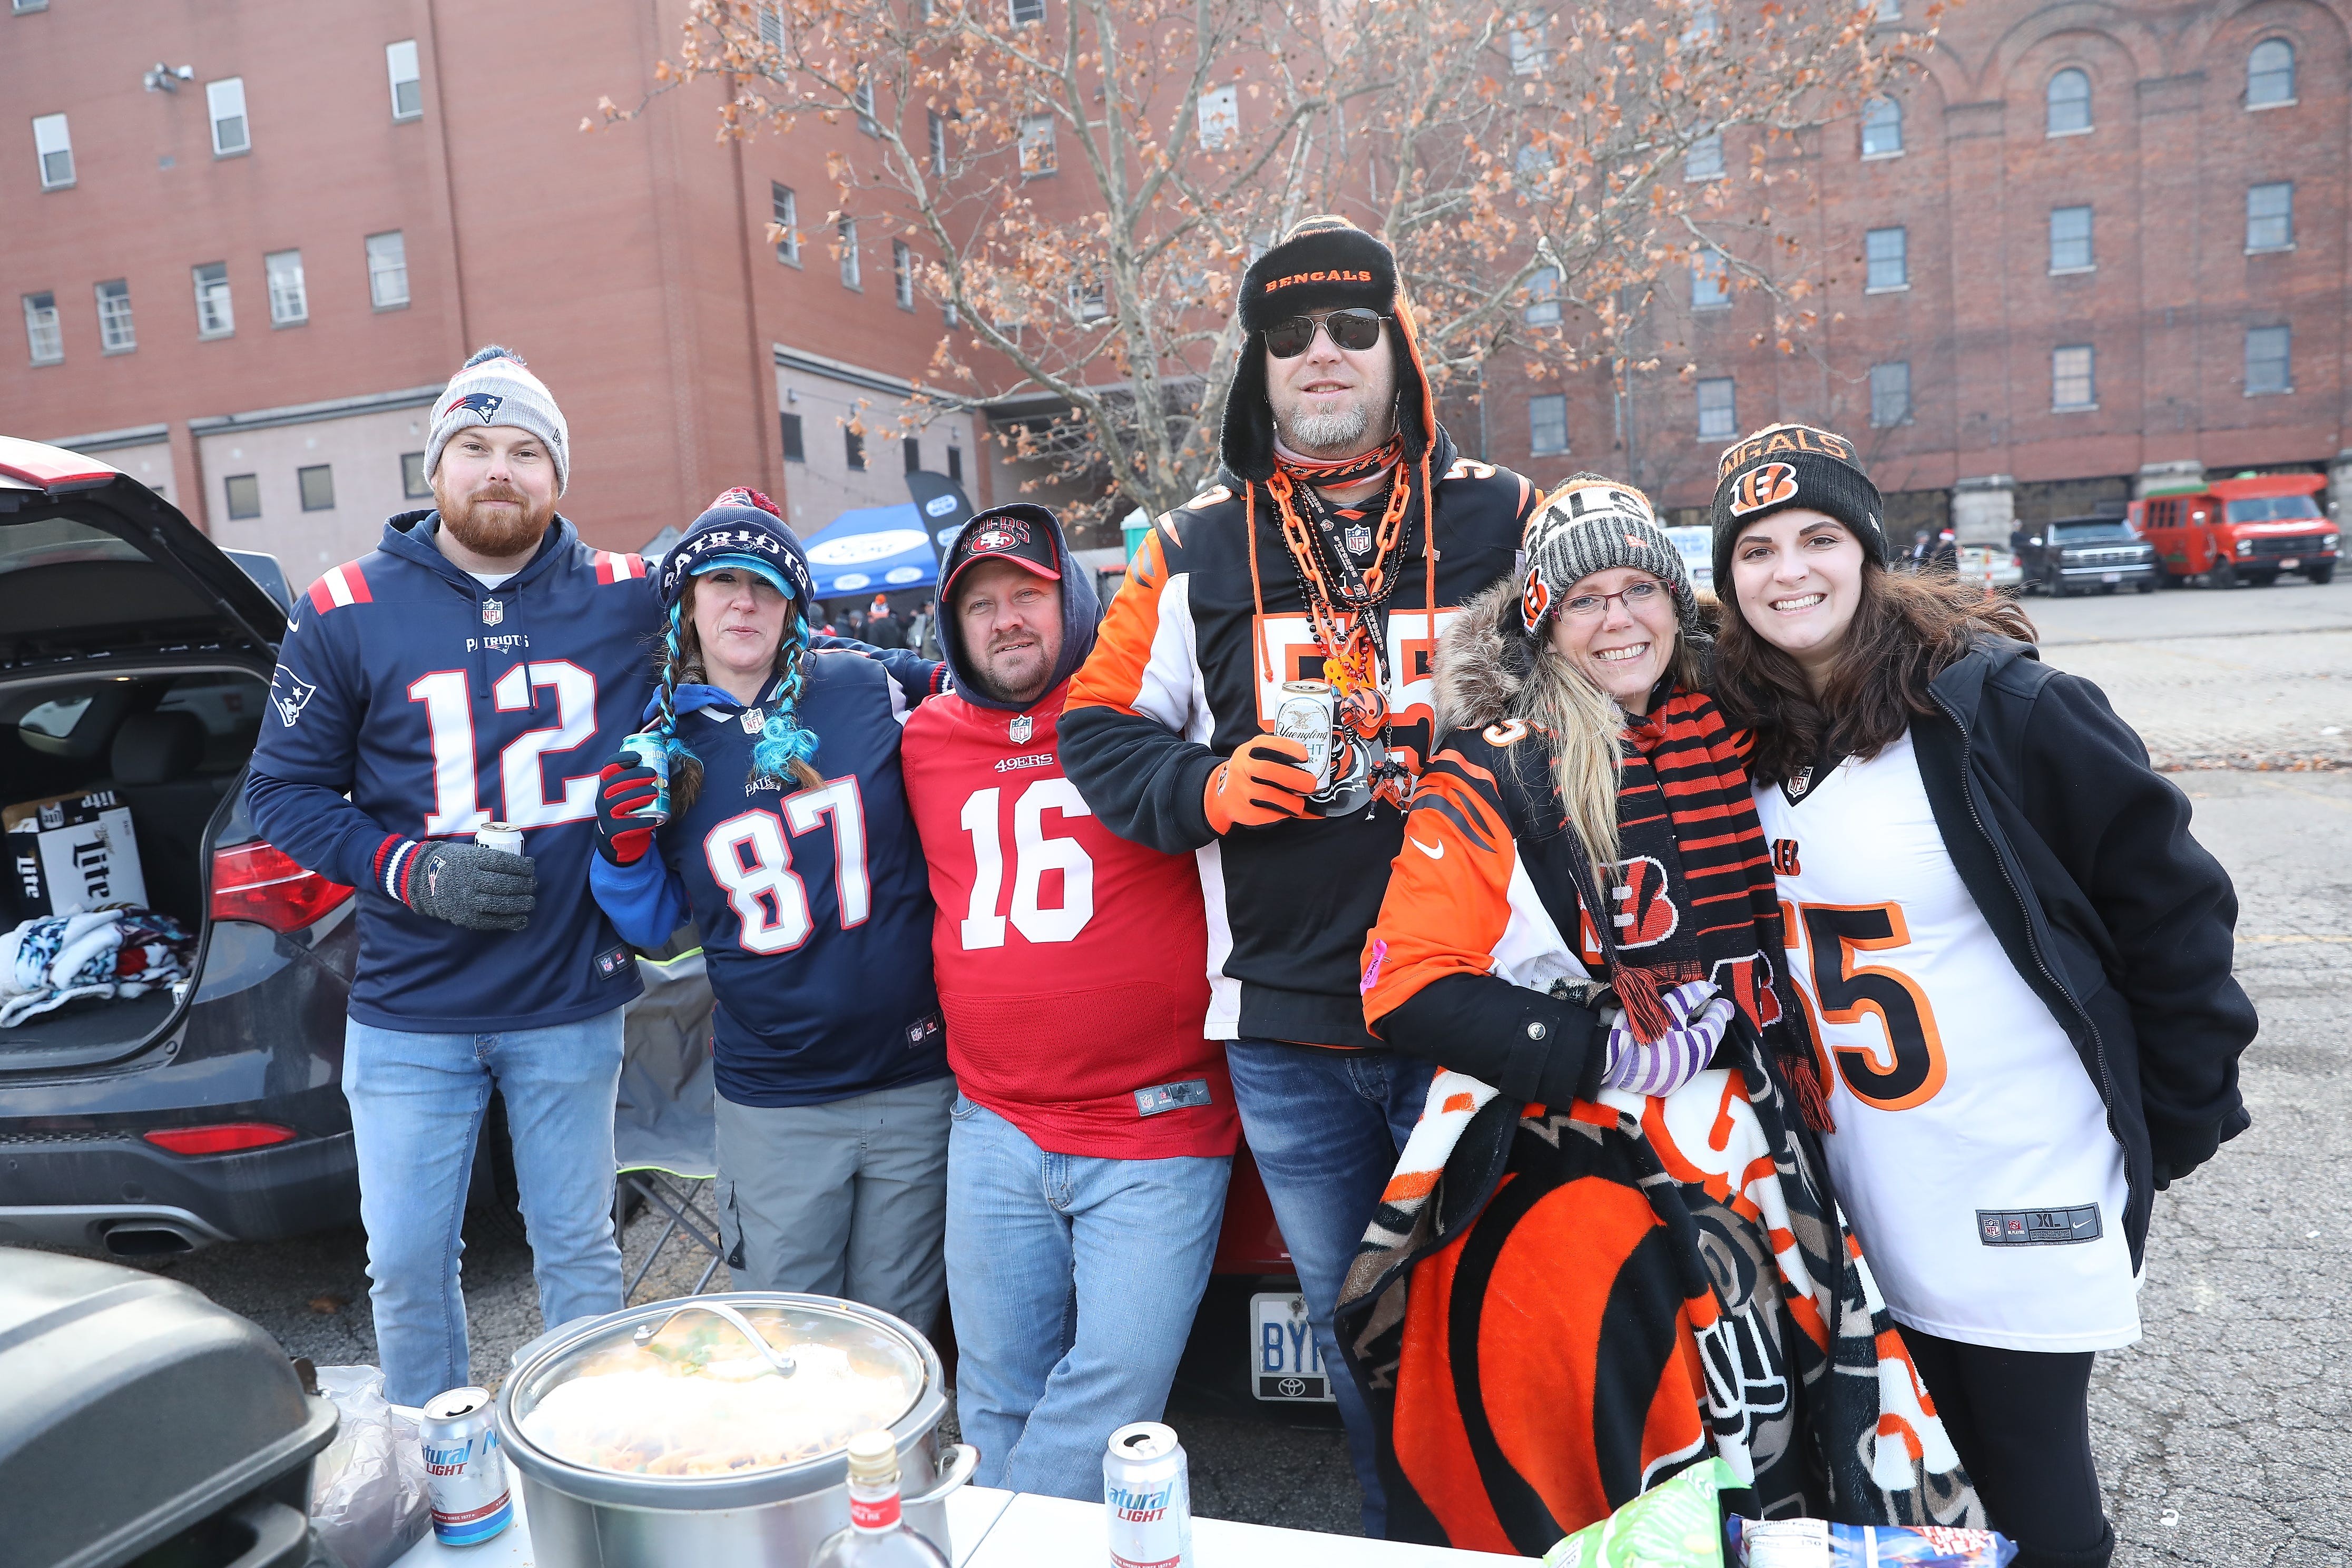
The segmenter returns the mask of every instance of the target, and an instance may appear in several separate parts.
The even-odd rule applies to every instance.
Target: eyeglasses
[[[1648,605],[1668,591],[1664,585],[1654,581],[1634,583],[1616,594],[1581,595],[1567,599],[1560,607],[1565,615],[1581,619],[1597,616],[1603,614],[1610,600],[1622,600],[1629,612]]]
[[[1365,352],[1380,343],[1385,317],[1367,308],[1350,308],[1333,310],[1319,318],[1303,315],[1273,321],[1264,331],[1266,350],[1277,359],[1291,359],[1304,353],[1311,347],[1318,326],[1322,327],[1335,346],[1348,352]]]

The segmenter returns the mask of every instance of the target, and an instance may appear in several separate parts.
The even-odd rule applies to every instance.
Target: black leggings
[[[2093,1352],[2049,1353],[2012,1351],[1945,1340],[1906,1327],[1901,1333],[1947,1430],[1995,1527],[2021,1548],[2012,1568],[2106,1568],[2115,1550],[2088,1439],[2087,1396]]]

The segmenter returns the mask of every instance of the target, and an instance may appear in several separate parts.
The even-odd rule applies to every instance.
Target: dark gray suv
[[[104,793],[129,812],[149,904],[198,934],[187,980],[133,999],[78,1001],[0,1029],[0,1243],[42,1240],[131,1255],[180,1250],[215,1241],[272,1239],[357,1218],[351,1120],[339,1087],[348,991],[357,951],[352,891],[304,870],[255,834],[241,790],[288,621],[282,577],[266,556],[241,568],[150,489],[99,462],[52,447],[0,437],[0,805]],[[22,880],[13,873],[0,889],[0,932],[24,918]]]

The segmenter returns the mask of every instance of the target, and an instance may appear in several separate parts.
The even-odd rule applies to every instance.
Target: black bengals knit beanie
[[[1866,553],[1884,566],[1891,558],[1883,523],[1884,503],[1878,488],[1858,464],[1853,445],[1844,437],[1812,426],[1785,423],[1768,426],[1727,447],[1718,459],[1718,484],[1713,504],[1713,558],[1716,592],[1729,602],[1732,548],[1739,531],[1748,523],[1786,508],[1801,507],[1821,511],[1844,524],[1861,542]]]
[[[1386,332],[1395,368],[1397,420],[1407,462],[1417,462],[1430,448],[1436,425],[1433,397],[1423,366],[1412,315],[1401,289],[1395,256],[1386,244],[1342,217],[1318,215],[1302,219],[1276,245],[1248,267],[1239,291],[1237,312],[1244,333],[1223,420],[1219,454],[1226,468],[1244,481],[1261,482],[1276,472],[1275,427],[1268,395],[1263,333],[1276,321],[1346,307],[1367,308],[1390,318]]]

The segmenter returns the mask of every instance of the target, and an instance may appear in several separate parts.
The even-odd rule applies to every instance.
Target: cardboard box
[[[146,906],[147,895],[130,812],[109,789],[26,802],[0,808],[0,837],[5,837],[10,882],[19,919],[78,913],[116,903]]]

